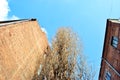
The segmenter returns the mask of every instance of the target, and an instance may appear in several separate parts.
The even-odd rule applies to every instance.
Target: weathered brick
[[[23,20],[24,21],[11,23],[9,24],[5,23],[4,24],[5,25],[0,25],[0,80],[31,80],[31,79],[35,72],[37,67],[39,67],[38,63],[42,62],[42,57],[48,46],[48,42],[46,36],[46,35],[40,28],[37,21],[35,20],[32,21],[32,20],[25,21]],[[0,23],[0,24],[2,24],[4,23],[2,23]]]

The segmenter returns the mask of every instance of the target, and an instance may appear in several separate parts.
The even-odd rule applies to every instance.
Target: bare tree
[[[59,28],[56,35],[53,40],[52,45],[52,50],[51,48],[52,52],[51,53],[55,55],[57,58],[55,61],[57,61],[53,64],[55,65],[57,65],[53,67],[54,71],[54,76],[55,80],[56,78],[60,80],[72,79],[71,78],[74,73],[74,70],[76,62],[76,56],[79,50],[80,48],[81,50],[80,46],[78,50],[78,44],[77,40],[78,42],[78,38],[76,34],[76,33],[73,32],[71,28]]]
[[[43,64],[42,70],[40,75],[39,76],[40,80],[70,80],[91,80],[91,74],[90,76],[91,72],[88,70],[89,68],[85,66],[87,66],[86,61],[83,54],[82,53],[82,45],[80,40],[78,36],[71,28],[66,27],[62,27],[60,28],[59,28],[55,36],[52,41],[51,51],[50,49],[47,55],[46,53],[46,58]]]
[[[93,71],[93,66],[87,63],[85,56],[82,54],[81,53],[78,57],[76,67],[76,72],[77,70],[76,74],[75,78],[76,76],[76,80],[94,80],[95,76],[95,72],[96,74],[95,69]]]

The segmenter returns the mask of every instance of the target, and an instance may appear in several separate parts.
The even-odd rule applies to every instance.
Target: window
[[[105,80],[111,80],[111,74],[107,71],[105,74]]]
[[[112,38],[111,45],[116,48],[117,48],[118,44],[118,37],[112,36]]]

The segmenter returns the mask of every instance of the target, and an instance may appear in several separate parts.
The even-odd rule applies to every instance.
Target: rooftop
[[[5,25],[17,23],[25,21],[36,21],[36,19],[34,18],[30,18],[32,19],[26,19],[14,20],[10,20],[4,21],[0,21],[0,26],[4,26]]]
[[[107,19],[110,21],[116,23],[120,23],[120,19]]]

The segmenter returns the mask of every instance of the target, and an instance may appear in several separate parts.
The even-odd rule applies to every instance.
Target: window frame
[[[116,36],[112,36],[111,43],[111,45],[115,48],[117,48],[119,43],[119,38]]]
[[[105,80],[111,80],[111,75],[109,71],[106,71],[105,74]]]

